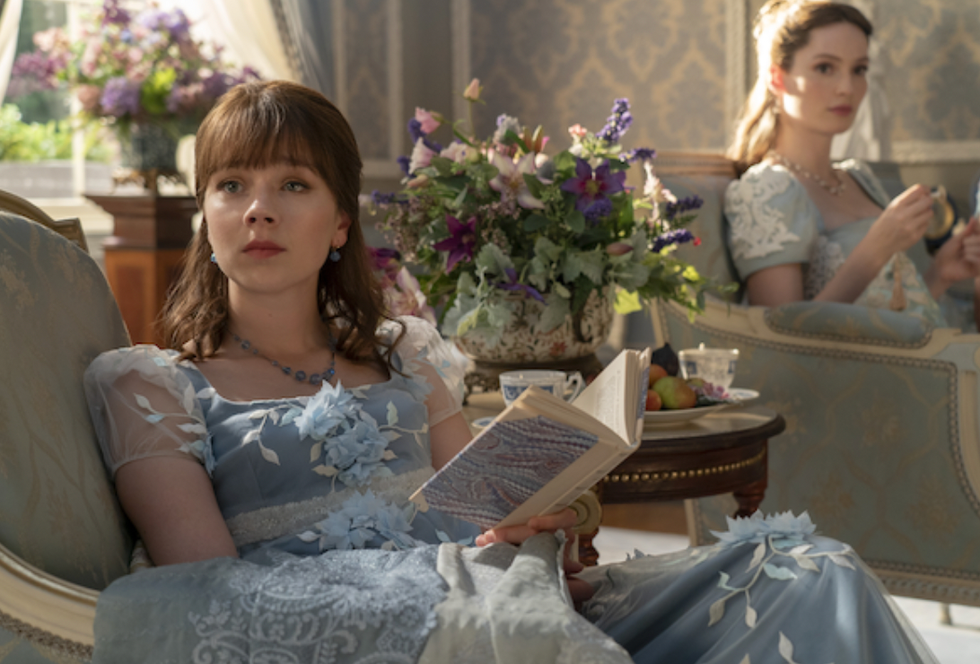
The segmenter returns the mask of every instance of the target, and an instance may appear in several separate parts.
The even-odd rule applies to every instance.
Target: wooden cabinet
[[[168,291],[178,274],[185,249],[193,234],[192,219],[199,209],[193,196],[161,196],[148,194],[139,196],[88,195],[87,197],[107,211],[114,218],[113,235],[103,243],[105,272],[133,342],[165,345],[156,324]]]

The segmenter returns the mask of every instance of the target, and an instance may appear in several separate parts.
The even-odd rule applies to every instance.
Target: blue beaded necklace
[[[253,347],[250,341],[242,338],[236,334],[232,333],[234,340],[239,343],[242,349],[252,354],[269,362],[275,367],[279,369],[287,376],[292,376],[297,382],[307,382],[307,372],[298,369],[294,372],[292,368],[284,365],[277,361],[261,353],[258,349]],[[331,352],[331,358],[330,365],[323,373],[314,373],[308,377],[309,384],[313,385],[317,385],[324,381],[329,382],[336,373],[335,365],[336,363],[336,353],[334,343],[332,337],[328,337],[328,341]]]

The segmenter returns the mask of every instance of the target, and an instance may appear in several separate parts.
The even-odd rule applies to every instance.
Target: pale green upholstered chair
[[[112,294],[98,266],[77,244],[84,239],[77,224],[58,225],[35,208],[19,207],[17,199],[4,195],[0,197],[0,459],[0,662],[85,662],[91,658],[92,624],[98,592],[127,570],[132,542],[104,466],[89,416],[81,380],[90,360],[103,351],[129,344],[129,339]],[[70,241],[44,226],[51,225],[76,241]]]
[[[736,295],[731,304],[711,301],[705,314],[691,323],[679,307],[659,305],[651,311],[656,342],[669,341],[676,350],[697,345],[736,347],[741,351],[735,385],[760,391],[759,404],[782,414],[788,426],[783,434],[769,441],[769,488],[761,508],[766,512],[809,510],[821,533],[850,543],[896,594],[980,606],[980,454],[978,376],[980,369],[980,335],[930,327],[908,315],[843,304],[806,302],[768,309],[741,305]],[[686,246],[679,252],[702,272],[727,283],[737,279],[725,248],[722,207],[725,188],[734,175],[731,164],[719,156],[665,154],[657,158],[657,172],[677,197],[698,194],[706,201],[692,230],[702,239],[701,247]],[[718,496],[687,503],[689,531],[694,544],[715,541],[709,530],[725,530],[725,516],[735,512],[731,496]],[[896,167],[872,164],[892,192],[902,190]]]

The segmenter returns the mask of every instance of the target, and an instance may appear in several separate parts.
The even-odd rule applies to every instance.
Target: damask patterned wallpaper
[[[568,144],[567,127],[579,122],[594,132],[602,127],[615,97],[629,97],[635,121],[626,141],[629,147],[650,146],[662,149],[715,148],[725,145],[724,91],[725,87],[725,0],[609,0],[591,3],[580,0],[540,0],[532,3],[515,0],[477,0],[471,3],[471,70],[485,86],[486,106],[480,107],[476,121],[480,133],[491,133],[496,115],[505,112],[529,124],[544,123],[546,132],[561,148]]]
[[[893,114],[893,137],[895,141],[914,140],[980,140],[980,4],[974,0],[878,0],[879,11],[875,15],[875,37],[882,45],[882,63],[886,77],[886,90]]]
[[[462,77],[480,77],[487,105],[477,107],[477,132],[488,135],[498,114],[509,113],[529,124],[544,124],[557,149],[568,144],[566,128],[578,122],[595,131],[603,126],[614,97],[628,97],[636,120],[626,139],[626,147],[651,146],[661,149],[724,150],[733,120],[730,112],[739,105],[738,69],[727,58],[741,47],[745,57],[745,85],[751,85],[755,59],[750,23],[764,0],[486,0],[422,0],[401,4],[387,0],[334,0],[327,6],[342,8],[345,30],[341,63],[347,111],[367,161],[393,168],[392,156],[410,151],[406,136],[393,146],[392,135],[405,136],[402,127],[417,104],[449,114]],[[892,116],[892,136],[897,160],[913,162],[980,160],[980,4],[975,0],[852,0],[872,10],[880,50],[877,63]],[[393,61],[400,62],[402,90],[394,90],[389,76]],[[731,17],[742,17],[744,26],[728,26]],[[403,41],[391,41],[393,21]],[[391,117],[399,103],[404,112]]]

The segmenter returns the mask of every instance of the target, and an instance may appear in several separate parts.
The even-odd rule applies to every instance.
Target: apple
[[[651,364],[649,375],[649,388],[652,389],[655,383],[661,378],[666,377],[668,373],[666,369],[660,365],[656,364]]]
[[[697,400],[697,396],[694,390],[681,378],[673,376],[667,376],[658,380],[654,385],[654,389],[660,396],[663,404],[663,408],[672,410],[679,409],[685,409],[694,407]]]
[[[646,395],[645,408],[646,411],[657,411],[661,409],[662,405],[662,400],[659,394],[654,390],[648,390]]]

